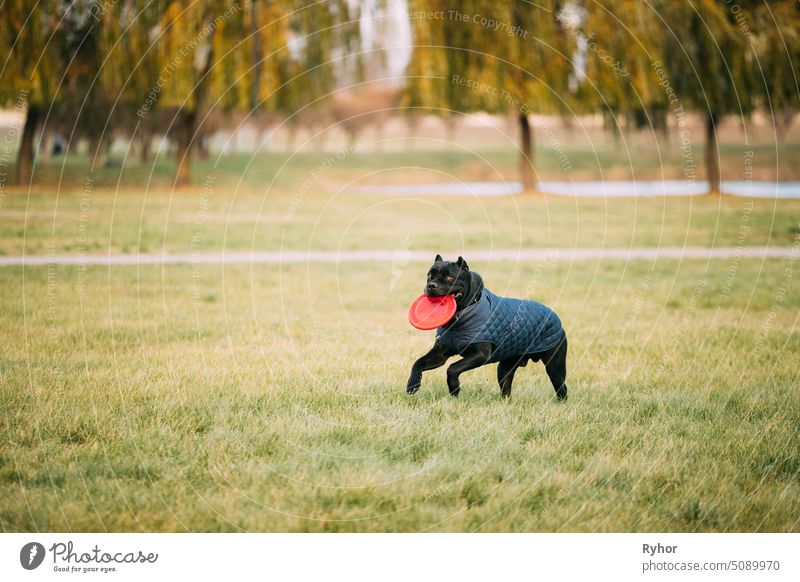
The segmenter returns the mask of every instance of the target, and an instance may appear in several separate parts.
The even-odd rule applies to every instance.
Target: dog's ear
[[[456,262],[456,263],[459,267],[465,271],[469,271],[469,268],[466,261],[462,258],[464,257],[459,256]]]
[[[434,262],[442,262],[443,260],[442,256],[439,254],[437,254],[434,260]]]

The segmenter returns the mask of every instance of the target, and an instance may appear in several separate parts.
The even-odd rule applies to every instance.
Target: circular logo
[[[43,545],[37,542],[30,542],[23,546],[20,552],[20,562],[23,568],[27,570],[33,570],[40,566],[44,559],[45,555],[45,549]]]

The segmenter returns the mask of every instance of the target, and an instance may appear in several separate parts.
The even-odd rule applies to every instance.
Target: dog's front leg
[[[407,394],[415,394],[420,388],[423,372],[437,368],[445,364],[448,358],[455,354],[436,341],[434,345],[430,351],[418,359],[413,365],[407,385]]]
[[[468,346],[462,354],[463,358],[448,367],[447,374],[447,380],[449,392],[453,396],[458,396],[460,389],[460,382],[459,377],[461,373],[477,368],[487,363],[491,357],[492,349],[492,344],[488,342],[480,342]]]

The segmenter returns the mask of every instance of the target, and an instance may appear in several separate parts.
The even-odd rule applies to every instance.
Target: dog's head
[[[441,256],[437,254],[433,264],[428,271],[426,284],[424,290],[425,295],[432,297],[438,297],[453,294],[459,311],[472,303],[474,298],[483,292],[483,283],[479,274],[470,271],[466,261],[460,255],[456,261],[445,261]]]

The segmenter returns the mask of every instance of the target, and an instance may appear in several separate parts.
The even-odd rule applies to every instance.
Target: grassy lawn
[[[569,402],[558,404],[540,364],[519,371],[511,402],[501,402],[493,366],[464,374],[460,399],[448,397],[443,369],[426,374],[420,394],[409,398],[403,390],[410,365],[431,344],[433,333],[412,330],[406,320],[406,308],[421,289],[426,265],[401,262],[396,262],[267,266],[0,267],[0,412],[0,526],[5,531],[284,531],[798,531],[800,508],[800,397],[796,359],[800,347],[797,266],[792,259],[753,259],[496,263],[470,262],[498,294],[536,298],[556,308],[569,331]],[[800,238],[800,200],[748,200],[740,198],[574,199],[541,196],[392,198],[355,190],[354,186],[452,176],[466,180],[514,179],[517,157],[500,151],[484,155],[441,153],[351,155],[322,169],[320,155],[236,157],[197,164],[195,188],[169,189],[170,164],[100,168],[87,188],[85,159],[71,157],[61,175],[58,158],[42,168],[45,186],[4,191],[0,203],[0,254],[11,255],[200,252],[294,249],[372,249],[461,251],[469,261],[469,249],[664,246],[791,246]],[[545,149],[540,153],[544,179],[559,179],[559,158]],[[601,150],[605,178],[624,179],[621,160]],[[576,172],[592,173],[592,152],[570,151]],[[643,156],[635,177],[645,179],[664,167]],[[723,148],[723,168],[740,164],[741,149]]]
[[[148,166],[135,163],[98,168],[90,176],[87,160],[82,156],[57,157],[39,167],[39,187],[5,189],[0,197],[0,254],[140,253],[312,249],[326,250],[371,248],[423,250],[448,250],[527,247],[732,246],[790,245],[800,229],[800,200],[751,200],[734,197],[607,199],[524,196],[498,198],[444,197],[391,197],[369,193],[369,185],[394,183],[517,179],[517,157],[513,151],[460,152],[356,153],[339,157],[336,153],[264,154],[253,157],[238,154],[196,163],[194,188],[171,190],[172,162],[163,158]],[[670,168],[671,147],[659,152],[637,150],[633,160],[622,150],[605,145],[597,150],[573,148],[559,154],[568,156],[573,170],[565,176],[557,151],[543,147],[536,154],[541,179],[675,179],[681,176]],[[722,146],[723,169],[729,179],[741,179],[744,149],[755,149],[756,169],[768,168],[775,153],[770,146]],[[794,179],[800,144],[787,144],[781,179]]]
[[[201,184],[209,173],[214,173],[220,186],[264,189],[268,186],[293,189],[315,171],[320,178],[340,183],[348,182],[357,176],[370,183],[438,182],[453,179],[464,181],[518,181],[519,152],[511,147],[501,150],[481,149],[479,144],[458,150],[374,153],[365,151],[357,142],[352,149],[288,153],[278,152],[252,154],[236,153],[194,160],[193,176],[196,183]],[[658,145],[636,141],[616,144],[587,144],[574,136],[564,139],[559,148],[553,147],[543,135],[536,143],[535,167],[539,180],[646,180],[683,179],[687,160],[682,156],[680,139],[660,141]],[[800,143],[787,143],[782,151],[772,142],[745,145],[738,143],[720,143],[720,161],[723,178],[731,180],[744,180],[745,159],[751,160],[752,180],[800,181],[800,168],[796,162],[800,155]],[[120,184],[135,184],[149,188],[172,188],[174,174],[173,154],[165,153],[143,164],[132,156],[116,153],[108,164],[96,165],[91,175],[95,187],[116,187]],[[37,163],[35,183],[63,187],[83,187],[89,174],[89,160],[84,154],[72,154]],[[693,160],[702,166],[704,151],[702,144],[693,144]],[[698,167],[699,179],[703,179],[703,167]],[[745,152],[752,152],[752,158],[746,157]]]
[[[81,190],[66,190],[55,194],[49,189],[8,192],[0,211],[0,254],[67,254],[138,253],[271,250],[284,249],[362,249],[367,248],[456,251],[465,249],[535,247],[726,246],[790,245],[800,229],[800,200],[754,200],[732,197],[633,199],[566,198],[551,196],[520,196],[497,198],[452,197],[391,197],[313,187],[308,193],[279,189],[261,192],[216,186],[177,192],[124,188],[119,191],[99,188],[86,194]]]
[[[647,261],[471,265],[482,273],[492,291],[508,295],[533,296],[559,310],[570,337],[570,401],[557,404],[541,364],[518,372],[510,403],[500,400],[492,366],[462,376],[463,389],[459,400],[448,397],[443,369],[427,374],[417,397],[406,397],[404,387],[411,361],[428,347],[433,333],[413,331],[404,318],[409,301],[419,293],[425,266],[411,263],[396,279],[389,264],[89,268],[84,274],[73,267],[0,268],[0,324],[5,340],[0,356],[0,524],[5,531],[797,531],[800,516],[800,395],[795,354],[800,350],[800,294],[780,290],[797,266],[787,260]],[[583,230],[583,205],[578,212],[563,202],[519,201],[537,218],[534,209],[549,209],[559,218],[582,215],[578,231],[545,230],[554,245],[592,242]],[[593,220],[613,223],[615,245],[632,235],[623,217],[598,205]],[[730,215],[719,229],[712,224],[684,236],[701,242],[710,232],[738,232],[737,201],[730,202]],[[649,225],[677,213],[679,221],[696,214],[669,204],[648,214]],[[365,221],[361,233],[371,243],[392,247],[392,233],[380,232]],[[161,245],[158,212],[147,213],[149,245]],[[74,218],[58,223],[60,248],[70,248]],[[108,217],[114,197],[103,194],[93,207],[99,222]],[[192,215],[198,201],[183,198],[172,216]],[[135,237],[136,230],[114,229],[112,246]],[[206,222],[210,248],[227,229]],[[446,240],[421,225],[427,247]],[[768,237],[766,218],[751,236]],[[170,238],[169,249],[186,244],[181,235]],[[35,204],[46,214],[48,202],[43,194]],[[98,250],[109,247],[98,226]],[[493,213],[516,203],[500,200]],[[786,229],[782,212],[774,218]]]

